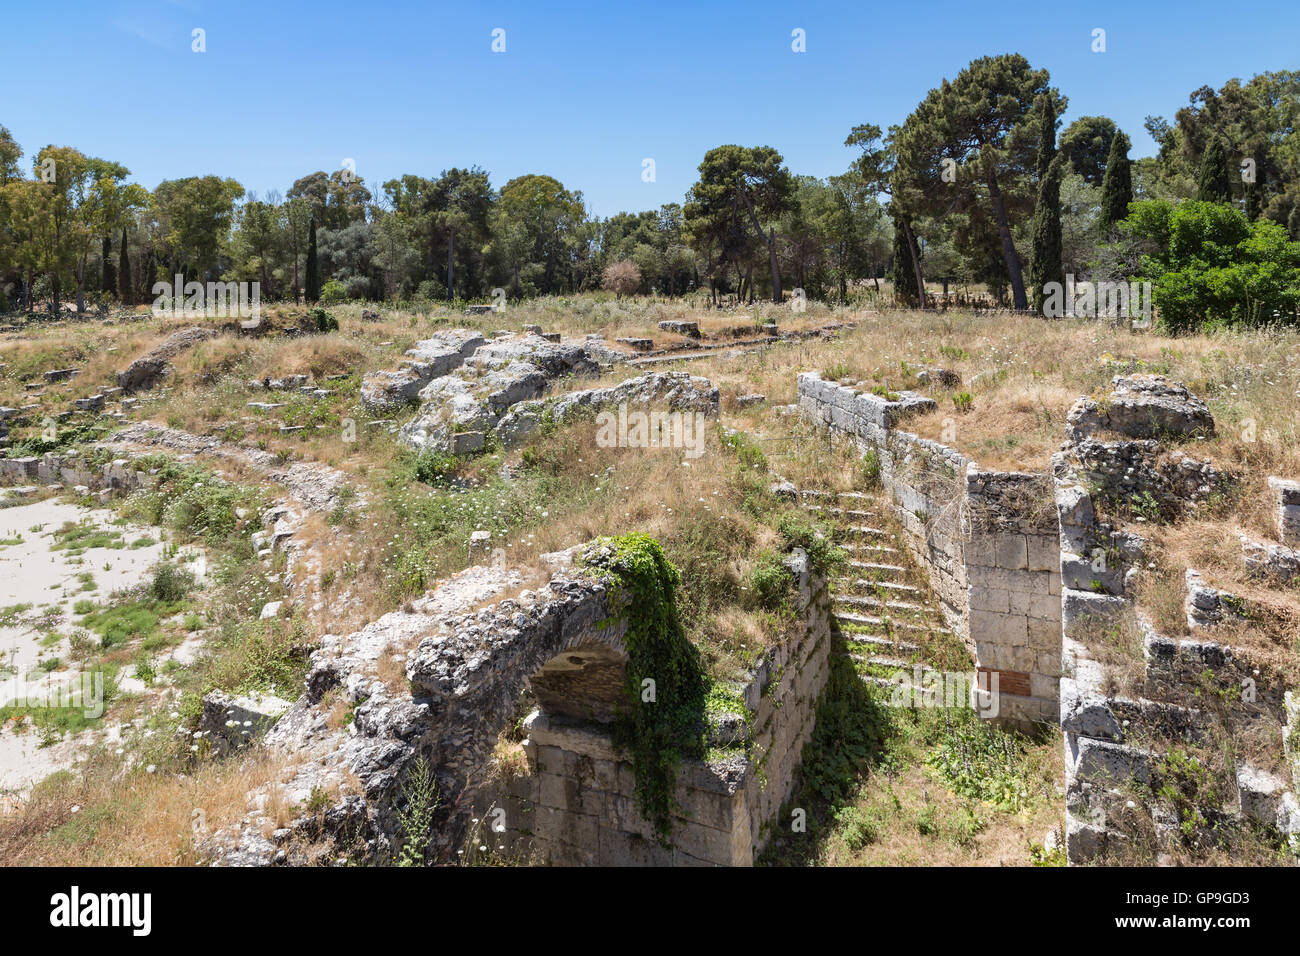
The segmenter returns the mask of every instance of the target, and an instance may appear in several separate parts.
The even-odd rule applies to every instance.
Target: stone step
[[[880,669],[889,672],[903,671],[909,675],[913,672],[913,668],[919,663],[924,670],[928,666],[923,663],[910,661],[884,655],[860,654],[849,651],[845,656],[853,662],[861,677],[861,668],[867,667]]]
[[[837,611],[834,616],[843,625],[847,624],[862,628],[881,629],[887,631],[904,631],[920,634],[951,634],[948,629],[935,623],[930,624],[913,622],[848,611]],[[875,630],[868,632],[843,631],[846,635],[853,633],[875,633]]]
[[[882,573],[903,574],[907,570],[904,566],[882,563],[878,563],[849,559],[846,563],[853,568],[864,571],[870,571]]]
[[[899,687],[906,688],[910,695],[921,696],[925,691],[910,682],[902,685],[897,681],[874,675],[858,673],[859,679],[865,683],[884,688],[893,689]]]
[[[919,645],[906,641],[897,640],[860,633],[846,631],[843,635],[847,643],[858,645],[862,645],[879,650],[890,650],[901,653],[915,653],[919,651]]]
[[[900,550],[891,546],[875,544],[859,544],[851,542],[837,542],[837,546],[851,554],[863,554],[883,556],[901,554]]]
[[[804,509],[810,512],[846,518],[853,520],[866,520],[878,516],[878,512],[860,509],[846,509],[838,507],[804,504]]]
[[[854,578],[850,579],[837,579],[832,586],[844,586],[852,591],[870,591],[876,589],[883,589],[891,594],[910,597],[919,600],[924,598],[925,594],[921,589],[911,585],[878,579]]]
[[[883,529],[878,528],[866,525],[850,525],[837,529],[837,544],[839,535],[846,535],[857,538],[878,538],[886,536],[887,532]]]
[[[904,659],[885,655],[875,654],[865,655],[866,663],[878,667],[886,668],[909,669],[913,666],[912,662]],[[858,655],[853,655],[862,659],[864,658]]]
[[[846,605],[851,608],[886,608],[899,611],[923,612],[931,609],[922,605],[911,602],[895,600],[882,600],[872,597],[831,593],[833,605]]]
[[[846,491],[842,492],[831,492],[809,489],[799,491],[800,496],[807,499],[824,501],[835,500],[853,502],[870,502],[875,500],[872,496],[859,492]]]

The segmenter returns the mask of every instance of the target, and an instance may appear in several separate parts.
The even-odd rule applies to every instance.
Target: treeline
[[[125,166],[53,145],[38,151],[25,175],[19,144],[0,126],[0,284],[6,309],[74,299],[79,309],[110,300],[131,304],[151,301],[153,283],[182,273],[187,280],[258,281],[264,300],[414,299],[461,300],[483,297],[499,286],[517,298],[604,288],[618,292],[782,300],[796,287],[809,297],[842,301],[890,276],[894,296],[920,308],[947,303],[950,285],[989,290],[993,301],[1018,309],[1038,308],[1044,284],[1072,274],[1078,279],[1126,278],[1195,268],[1157,255],[1179,205],[1188,199],[1221,206],[1232,223],[1213,221],[1242,248],[1217,265],[1234,269],[1256,252],[1270,268],[1300,269],[1293,242],[1300,234],[1300,72],[1275,72],[1196,91],[1172,121],[1149,116],[1145,126],[1161,147],[1156,157],[1129,160],[1129,137],[1105,116],[1084,116],[1062,127],[1069,100],[1020,55],[980,58],[928,94],[902,124],[884,129],[868,123],[852,128],[845,143],[858,153],[843,174],[823,179],[793,174],[772,147],[720,146],[706,153],[684,203],[602,219],[590,216],[582,194],[545,175],[522,175],[497,188],[481,167],[452,168],[433,178],[407,174],[373,189],[349,167],[296,179],[286,193],[257,197],[234,180],[208,176],[165,181],[151,192],[132,182]],[[1273,288],[1255,314],[1294,313],[1295,301]]]

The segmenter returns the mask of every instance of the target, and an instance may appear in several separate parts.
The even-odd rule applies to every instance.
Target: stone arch
[[[612,721],[616,704],[621,699],[628,654],[623,641],[627,630],[627,608],[609,582],[595,575],[568,573],[553,579],[539,594],[539,602],[526,606],[508,598],[493,609],[463,618],[448,633],[423,639],[409,659],[406,673],[431,719],[408,754],[389,794],[396,798],[401,788],[395,785],[410,772],[417,756],[423,755],[432,768],[443,801],[435,817],[434,850],[444,855],[454,850],[460,840],[501,731],[509,724],[522,693],[531,686],[544,713],[604,721]]]

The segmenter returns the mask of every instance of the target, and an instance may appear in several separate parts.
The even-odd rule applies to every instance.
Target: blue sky
[[[29,154],[52,142],[123,163],[149,189],[163,179],[212,173],[236,178],[251,191],[286,190],[296,177],[352,159],[371,188],[405,172],[432,176],[447,166],[481,164],[498,187],[518,174],[546,173],[583,192],[593,213],[603,216],[681,200],[706,149],[728,142],[774,145],[794,172],[824,176],[842,172],[853,155],[842,141],[855,123],[900,123],[928,90],[978,56],[1020,51],[1070,99],[1066,122],[1080,115],[1107,114],[1132,136],[1135,157],[1155,152],[1141,122],[1148,113],[1172,118],[1194,89],[1269,70],[1300,68],[1300,2],[1260,0],[1249,5],[1161,0],[1083,3],[921,0],[841,3],[694,3],[671,0],[603,6],[562,2],[496,3],[183,0],[44,0],[6,5],[0,88],[0,119]],[[1106,53],[1091,52],[1093,28],[1106,30]],[[206,53],[191,52],[194,28],[206,30]],[[656,182],[642,182],[642,159],[655,159]],[[493,29],[505,29],[505,53],[491,52]],[[806,53],[791,51],[791,32],[805,30]]]

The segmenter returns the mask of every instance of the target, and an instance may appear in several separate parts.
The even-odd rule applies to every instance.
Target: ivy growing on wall
[[[642,532],[599,539],[597,546],[587,553],[584,563],[616,585],[616,598],[628,625],[624,641],[629,656],[625,677],[625,706],[620,709],[614,725],[614,742],[631,752],[638,808],[666,847],[670,831],[677,772],[682,760],[704,755],[705,705],[708,681],[696,648],[687,638],[680,624],[675,597],[680,573],[666,557],[658,541]],[[603,622],[606,627],[623,618]]]

